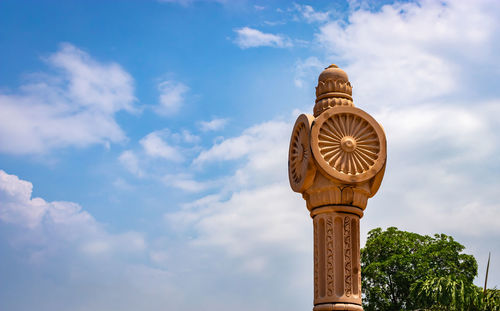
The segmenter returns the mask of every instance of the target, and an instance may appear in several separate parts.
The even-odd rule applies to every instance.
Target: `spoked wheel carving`
[[[318,117],[311,133],[312,149],[315,158],[321,168],[329,175],[339,180],[346,182],[361,182],[369,179],[376,175],[382,168],[385,162],[386,156],[386,144],[385,135],[380,125],[369,115],[360,109],[352,107],[332,107]]]
[[[311,124],[314,119],[312,115],[301,114],[297,119],[294,126],[291,137],[289,149],[289,155],[288,168],[290,185],[293,190],[297,192],[302,192],[310,186],[313,182],[316,169],[312,162],[312,155],[310,141]]]

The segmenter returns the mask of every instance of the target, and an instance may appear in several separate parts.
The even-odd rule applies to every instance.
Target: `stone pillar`
[[[331,65],[320,74],[316,91],[316,103],[314,109],[314,116],[303,114],[298,117],[291,135],[288,166],[290,184],[293,190],[302,194],[313,221],[314,235],[314,310],[362,310],[359,231],[361,218],[369,197],[375,195],[381,183],[384,174],[386,161],[386,139],[383,129],[369,114],[354,106],[352,98],[352,88],[346,73],[335,65]]]

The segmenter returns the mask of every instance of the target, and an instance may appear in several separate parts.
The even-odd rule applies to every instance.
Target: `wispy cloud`
[[[20,247],[27,247],[35,245],[50,257],[49,249],[66,247],[65,242],[74,243],[78,252],[87,256],[92,256],[104,253],[117,252],[143,251],[146,243],[141,234],[134,232],[126,232],[122,234],[113,235],[104,230],[103,226],[95,220],[93,216],[83,209],[80,205],[73,202],[55,201],[50,202],[38,197],[32,198],[33,183],[21,179],[14,175],[8,174],[0,169],[0,222],[10,224],[19,229],[17,233],[25,238],[16,238],[17,243],[28,245],[16,245]],[[38,258],[42,260],[47,258]]]
[[[123,152],[118,158],[118,161],[124,168],[137,177],[141,178],[146,177],[150,180],[160,180],[167,170],[169,175],[173,175],[173,169],[182,169],[179,165],[183,162],[198,148],[196,144],[200,141],[200,137],[193,134],[186,130],[179,132],[172,132],[168,129],[162,129],[150,133],[140,139],[137,147]]]
[[[144,150],[145,154],[151,157],[157,157],[165,159],[170,161],[179,162],[183,160],[181,153],[174,147],[168,144],[163,140],[161,131],[157,131],[149,134],[140,140],[140,143]]]
[[[260,149],[264,152],[267,150],[276,150],[276,146],[280,146],[286,149],[286,146],[281,141],[283,133],[288,127],[287,123],[281,122],[269,121],[252,127],[245,130],[240,136],[228,138],[221,142],[214,145],[209,149],[203,151],[197,156],[193,162],[196,165],[217,161],[233,160],[256,153]],[[265,159],[259,157],[259,160],[264,160],[258,164],[255,158],[250,158],[250,163],[254,162],[261,166],[267,166],[269,162],[276,164],[276,155],[269,152],[269,157]]]
[[[143,177],[144,173],[139,164],[139,160],[136,154],[131,150],[127,150],[120,154],[120,155],[118,159],[121,164],[130,172],[138,177]]]
[[[239,135],[228,138],[205,151],[201,152],[195,163],[220,162],[241,159],[243,164],[220,180],[215,192],[188,204],[186,208],[174,213],[167,214],[166,218],[172,225],[182,223],[184,230],[195,230],[197,237],[191,242],[198,247],[208,247],[220,250],[231,258],[237,258],[241,264],[239,269],[253,273],[263,274],[274,269],[281,270],[275,260],[281,256],[291,256],[306,260],[311,242],[309,235],[309,220],[302,200],[290,191],[286,176],[286,165],[282,165],[287,153],[289,133],[291,125],[281,121],[270,121],[253,126]]]
[[[234,42],[242,49],[252,48],[257,47],[270,47],[281,48],[290,47],[293,45],[290,39],[282,35],[278,34],[265,33],[256,29],[248,27],[241,28],[235,29],[237,36]]]
[[[196,143],[200,141],[200,137],[191,133],[190,131],[186,130],[182,130],[180,134],[173,134],[174,137],[180,136],[181,140],[186,143]]]
[[[203,191],[209,188],[215,187],[216,185],[215,181],[206,182],[198,181],[194,179],[191,175],[184,173],[174,175],[172,174],[165,175],[162,179],[164,183],[168,186],[172,187],[188,192],[194,193]]]
[[[294,84],[298,87],[303,87],[306,81],[310,81],[313,85],[316,81],[318,73],[322,71],[325,66],[325,64],[320,61],[317,57],[311,56],[304,60],[300,60],[296,62],[295,67],[295,73]]]
[[[0,92],[0,152],[19,154],[31,154],[44,153],[57,148],[72,146],[85,147],[94,144],[105,144],[122,141],[127,137],[114,118],[115,113],[122,110],[129,112],[136,112],[133,79],[121,66],[115,63],[102,63],[95,60],[87,53],[70,44],[66,43],[61,45],[60,50],[45,59],[47,64],[58,71],[58,74],[42,74],[32,75],[29,83],[21,86],[18,90],[12,93]]]
[[[357,99],[378,106],[374,101],[384,98],[384,105],[398,105],[429,100],[464,89],[484,89],[485,81],[479,82],[481,78],[476,71],[476,67],[493,58],[492,53],[499,49],[496,29],[499,25],[492,13],[499,10],[498,4],[491,5],[481,1],[474,5],[469,5],[462,1],[445,3],[425,1],[420,4],[410,3],[385,6],[381,11],[371,12],[362,10],[356,11],[350,17],[351,23],[346,25],[341,21],[333,21],[322,26],[316,37],[332,57],[333,62],[345,62],[349,65],[345,69],[358,85],[364,85],[363,92],[357,92]],[[494,60],[485,74],[493,75],[493,70],[499,70]],[[387,85],[393,86],[389,94],[391,101],[387,101]],[[491,13],[484,12],[489,6]]]
[[[330,13],[328,12],[321,12],[315,11],[313,7],[309,5],[303,5],[295,3],[294,2],[293,10],[299,12],[300,16],[300,18],[305,20],[306,22],[311,23],[320,22],[324,22],[328,21]]]
[[[216,131],[224,128],[224,127],[227,123],[228,120],[223,118],[216,118],[209,121],[202,121],[200,122],[200,126],[201,130],[205,132],[210,131]]]
[[[182,83],[168,80],[163,82],[159,83],[158,87],[159,93],[159,105],[155,106],[154,109],[159,115],[170,116],[176,114],[181,108],[184,103],[186,94],[189,89],[187,86]]]
[[[235,2],[235,0],[231,1],[232,0],[157,0],[158,2],[163,3],[167,3],[178,4],[184,6],[188,6],[198,2],[210,2],[223,4],[231,4],[231,2]]]

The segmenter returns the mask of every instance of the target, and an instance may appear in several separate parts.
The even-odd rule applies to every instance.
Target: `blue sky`
[[[215,310],[301,310],[312,306],[312,224],[302,199],[289,188],[286,168],[289,135],[297,114],[313,112],[315,80],[323,68],[334,62],[347,72],[352,82],[355,105],[373,115],[385,127],[388,143],[387,173],[378,195],[370,200],[361,226],[363,242],[369,229],[392,226],[423,234],[444,233],[454,236],[479,262],[478,285],[483,283],[487,253],[492,251],[489,285],[500,286],[500,273],[495,262],[500,257],[500,206],[497,200],[499,186],[500,92],[496,84],[500,75],[500,4],[496,1],[325,1],[303,2],[273,1],[5,1],[0,2],[0,125],[0,310],[160,310]]]

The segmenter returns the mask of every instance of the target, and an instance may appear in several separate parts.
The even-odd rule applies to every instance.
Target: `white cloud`
[[[362,222],[362,236],[364,241],[368,230],[377,227],[397,226],[402,229],[427,234],[444,232],[452,235],[467,246],[467,252],[472,252],[480,260],[478,249],[490,248],[500,234],[496,221],[500,215],[500,206],[493,200],[499,184],[484,187],[483,182],[476,186],[475,172],[482,164],[472,164],[478,161],[492,161],[498,151],[491,147],[491,141],[499,141],[499,130],[495,120],[497,108],[490,110],[486,119],[484,112],[470,113],[463,109],[403,107],[399,110],[382,110],[374,116],[385,126],[389,144],[389,159],[387,173],[379,194],[369,202],[365,217]],[[245,130],[240,136],[228,138],[201,153],[195,162],[201,164],[242,159],[241,163],[225,178],[221,179],[216,192],[188,204],[179,211],[165,216],[171,226],[190,233],[191,245],[204,250],[219,251],[241,263],[240,269],[261,275],[275,271],[285,274],[297,282],[301,279],[304,287],[310,286],[306,269],[311,263],[312,241],[311,232],[312,224],[303,200],[289,189],[286,174],[286,155],[291,124],[282,122],[270,121]],[[284,262],[277,258],[293,258],[302,264],[300,271],[292,271],[276,265]],[[470,241],[476,238],[486,239],[484,243],[471,246]],[[450,118],[455,122],[440,122],[445,118]],[[480,150],[470,149],[471,145],[476,146]],[[477,142],[477,137],[481,137],[485,140]]]
[[[123,141],[126,137],[114,118],[115,113],[122,110],[130,112],[135,112],[133,78],[116,63],[101,63],[94,60],[85,52],[68,43],[61,45],[60,51],[46,58],[46,63],[58,71],[57,75],[40,74],[32,75],[29,83],[21,86],[18,91],[12,93],[0,92],[0,152],[16,154],[32,154],[48,152],[52,149],[71,146],[84,147],[94,144],[105,144]]]
[[[133,191],[134,189],[134,187],[122,178],[117,178],[112,183],[114,187],[120,190],[127,191]]]
[[[226,4],[230,4],[236,1],[224,0],[157,0],[158,2],[163,3],[171,3],[178,4],[184,6],[188,6],[194,4],[192,3],[201,2],[212,2],[221,4],[225,5]]]
[[[500,9],[498,3],[489,1],[478,1],[474,4],[467,1],[438,2],[434,1],[423,1],[419,3],[411,3],[387,5],[377,12],[359,10],[352,13],[347,24],[341,21],[334,21],[320,28],[317,38],[324,46],[334,62],[344,62],[348,65],[343,68],[349,73],[354,86],[355,95],[358,102],[371,107],[401,105],[433,99],[444,95],[475,92],[474,88],[483,89],[480,85],[481,75],[476,69],[484,67],[485,61],[493,60],[494,51],[498,49],[497,39],[498,19],[494,17]],[[499,73],[499,65],[494,61],[484,73],[494,75]]]
[[[203,191],[209,188],[213,188],[217,184],[213,181],[209,182],[201,182],[194,179],[188,174],[179,174],[175,175],[169,174],[163,177],[163,180],[166,185],[188,192],[194,192],[192,193]]]
[[[223,118],[216,118],[209,121],[201,121],[200,124],[201,130],[205,132],[208,131],[216,131],[224,128],[228,120]]]
[[[191,144],[195,144],[199,142],[201,138],[197,135],[193,134],[188,130],[184,129],[179,132],[172,132],[169,128],[164,128],[164,129],[153,131],[140,140],[142,141],[148,139],[148,136],[155,136],[162,140],[165,144],[167,140],[172,144],[176,146],[172,148],[179,148],[179,145],[184,144],[190,145]]]
[[[121,234],[109,235],[100,238],[87,241],[83,243],[80,248],[81,252],[89,256],[99,256],[106,255],[110,253],[118,253],[122,254],[133,253],[141,253],[146,250],[147,246],[143,233],[133,232],[126,232]]]
[[[384,210],[383,214],[370,214],[371,219],[366,220],[372,225],[382,225],[398,224],[411,230],[429,233],[436,232],[447,232],[470,238],[477,235],[485,237],[500,236],[500,229],[495,223],[500,214],[500,205],[491,199],[496,187],[491,184],[485,185],[481,182],[482,176],[495,173],[496,168],[489,165],[499,151],[498,147],[490,142],[500,140],[499,129],[494,116],[499,112],[500,100],[494,109],[472,111],[459,107],[434,106],[404,107],[396,110],[381,112],[375,116],[384,126],[388,135],[389,165],[380,198],[377,199],[374,208]],[[474,214],[474,222],[469,221]]]
[[[144,176],[144,173],[139,164],[139,160],[135,153],[131,150],[127,150],[122,153],[121,154],[118,159],[121,164],[130,172],[138,177],[140,177]]]
[[[0,170],[0,190],[3,194],[3,202],[0,211],[0,218],[2,221],[16,224],[32,228],[37,226],[41,221],[47,209],[47,205],[45,201],[39,198],[35,198],[31,201],[32,184],[26,181],[20,180],[17,176],[7,174],[2,170]],[[16,204],[20,201],[24,203],[24,208],[18,208]]]
[[[166,262],[167,262],[170,257],[168,252],[164,251],[151,251],[150,253],[150,257],[152,261],[158,264],[162,264]]]
[[[298,11],[301,15],[301,17],[306,20],[305,21],[309,23],[320,22],[324,22],[328,21],[330,13],[328,12],[321,12],[315,11],[313,7],[309,5],[302,5],[294,3],[294,10]]]
[[[204,254],[208,260],[220,262],[210,268],[217,270],[219,266],[229,278],[224,283],[223,291],[236,298],[235,302],[245,298],[239,297],[243,279],[248,289],[244,291],[245,296],[263,297],[252,289],[259,288],[258,293],[271,291],[280,297],[295,297],[282,302],[267,301],[265,305],[260,303],[250,303],[244,308],[250,310],[272,310],[279,306],[285,309],[306,308],[310,305],[310,296],[295,293],[306,293],[312,291],[312,236],[311,221],[304,203],[300,197],[289,189],[286,164],[289,137],[292,124],[280,121],[268,121],[249,128],[238,136],[226,138],[200,154],[195,163],[205,166],[214,162],[237,161],[238,165],[233,169],[226,169],[218,179],[210,194],[187,203],[178,211],[165,214],[165,218],[169,226],[185,238],[191,254]],[[226,163],[222,163],[223,167],[231,167]],[[233,284],[232,277],[238,280]],[[214,183],[213,178],[208,183]]]
[[[158,86],[158,89],[160,93],[159,100],[159,105],[154,107],[155,112],[161,115],[166,116],[170,116],[176,114],[181,108],[184,103],[185,99],[185,95],[189,88],[182,83],[168,80],[170,81],[161,82]]]
[[[16,175],[11,175],[0,169],[0,221],[22,229],[18,233],[22,238],[16,237],[17,243],[37,245],[47,250],[56,247],[66,247],[65,243],[71,243],[77,250],[87,255],[92,255],[114,252],[131,252],[142,251],[145,247],[145,241],[142,235],[136,232],[130,232],[114,235],[107,233],[95,219],[79,205],[72,202],[56,201],[48,202],[41,198],[32,198],[33,184],[27,181],[19,179]]]
[[[187,143],[196,143],[200,141],[200,137],[191,133],[187,130],[182,130],[180,134],[182,138],[183,141]]]
[[[272,258],[282,253],[303,255],[308,252],[311,245],[310,223],[303,203],[290,193],[289,186],[285,183],[277,183],[275,184],[267,184],[263,187],[252,189],[241,189],[233,194],[228,201],[213,201],[167,216],[168,219],[176,222],[180,221],[194,227],[197,232],[197,239],[192,242],[196,245],[222,248],[229,256],[240,258],[243,262],[244,268],[258,271],[267,270]]]
[[[124,71],[117,63],[101,64],[92,59],[89,55],[70,44],[63,44],[59,52],[49,56],[48,62],[68,75],[68,88],[70,97],[75,98],[83,106],[88,106],[94,109],[110,113],[123,109],[129,111],[135,110],[132,104],[135,99],[132,94],[133,88],[133,81],[129,74]]]
[[[196,145],[200,140],[199,136],[191,134],[188,130],[183,130],[179,132],[172,132],[166,128],[165,129],[154,131],[148,134],[139,140],[139,146],[134,149],[124,151],[118,158],[118,161],[130,172],[138,177],[148,177],[149,180],[164,180],[164,175],[170,175],[175,176],[174,172],[182,168],[180,164],[200,148]],[[184,178],[180,178],[174,183],[171,182],[166,184],[189,191],[193,191],[195,184]],[[119,182],[114,185],[122,189],[127,187],[123,182]],[[195,188],[199,188],[198,184]]]
[[[196,0],[158,0],[158,2],[163,3],[174,3],[179,4],[185,6],[186,6]]]
[[[181,242],[176,246],[171,239],[160,237],[151,242],[145,240],[144,235],[138,232],[110,233],[78,204],[67,202],[45,202],[46,210],[40,220],[35,221],[33,227],[25,227],[32,222],[33,217],[22,217],[15,222],[0,219],[8,235],[1,236],[16,248],[16,257],[2,257],[16,278],[9,283],[9,289],[16,293],[21,290],[24,297],[45,296],[38,305],[41,310],[64,309],[65,305],[71,304],[75,310],[116,310],[156,310],[163,307],[174,310],[195,309],[208,305],[217,306],[217,310],[233,310],[245,296],[257,296],[263,287],[279,295],[308,289],[309,271],[305,265],[304,279],[298,284],[286,274],[274,274],[280,269],[290,270],[290,262],[296,262],[297,258],[281,258],[282,254],[301,254],[307,246],[296,242],[296,237],[309,242],[309,236],[300,236],[296,226],[302,226],[308,222],[291,204],[278,207],[274,213],[271,202],[289,190],[285,187],[277,186],[261,191],[235,196],[226,206],[216,203],[218,199],[214,197],[198,201],[199,204],[211,204],[211,212],[204,218],[200,219],[199,231],[205,239],[197,239],[192,243]],[[32,184],[0,170],[0,211],[5,208],[5,202],[13,203],[7,208],[20,210],[31,207],[35,198],[31,198]],[[28,299],[17,301],[14,297],[2,301],[9,308],[15,306],[23,309],[29,306]],[[241,310],[272,310],[276,309],[261,302],[250,303]],[[308,306],[308,298],[279,303],[289,308],[296,304]],[[236,245],[229,253],[219,253],[220,247]],[[235,233],[234,237],[216,236],[217,227],[221,227],[219,233]],[[260,202],[264,205],[255,213],[252,205]],[[32,271],[50,271],[50,278],[40,274]],[[28,278],[30,283],[17,283],[17,278]],[[191,224],[188,214],[177,216]],[[213,283],[228,284],[222,287],[209,287]],[[218,297],[229,295],[221,304]],[[24,257],[29,255],[32,259],[27,263]],[[201,207],[192,205],[187,209],[197,209]],[[235,245],[240,237],[243,244]],[[232,211],[234,204],[242,205]],[[181,222],[174,222],[172,226],[178,226]],[[245,243],[249,246],[248,250],[243,249]],[[262,270],[270,273],[261,275]],[[249,287],[242,293],[242,287]],[[193,295],[200,297],[193,301]],[[219,219],[226,213],[226,218]]]
[[[370,112],[385,128],[388,141],[388,167],[380,192],[370,200],[361,227],[363,240],[369,228],[397,226],[402,229],[426,234],[443,233],[452,235],[482,262],[487,251],[500,252],[496,242],[500,237],[500,231],[495,221],[500,217],[500,207],[494,199],[500,186],[496,177],[500,173],[496,158],[499,153],[500,129],[496,118],[499,114],[500,101],[496,88],[486,89],[481,84],[493,82],[499,72],[494,50],[498,50],[494,38],[498,38],[498,30],[491,16],[500,16],[498,6],[494,5],[495,13],[482,2],[478,4],[458,1],[444,5],[429,0],[416,4],[395,4],[374,12],[358,10],[351,13],[348,24],[332,22],[320,28],[317,38],[325,46],[328,59],[344,62],[355,89],[354,99],[357,106]],[[269,121],[249,128],[238,136],[226,138],[200,153],[193,163],[202,167],[214,162],[233,161],[236,167],[227,175],[214,193],[187,205],[177,213],[165,215],[170,224],[178,223],[189,234],[192,245],[204,249],[210,247],[238,260],[244,268],[259,275],[279,271],[294,280],[308,281],[307,277],[294,271],[276,267],[279,258],[293,258],[311,266],[312,241],[310,235],[312,226],[303,200],[291,191],[286,182],[286,156],[291,123]],[[317,57],[298,63],[306,68],[320,66]],[[459,31],[464,28],[481,29],[483,34],[469,29],[462,38]],[[498,284],[499,276],[490,274],[491,284]],[[301,248],[294,248],[293,241],[299,241]],[[473,45],[459,49],[465,41]],[[475,65],[483,70],[472,70]]]
[[[325,68],[325,64],[320,61],[317,57],[311,56],[304,60],[299,60],[295,65],[295,75],[294,84],[298,87],[303,88],[306,80],[310,82],[305,85],[312,85],[316,83],[318,73]]]
[[[258,177],[266,178],[268,172],[275,172],[277,167],[285,167],[282,156],[286,158],[288,147],[289,130],[291,132],[291,125],[284,122],[276,121],[269,121],[254,126],[247,129],[239,136],[226,139],[221,142],[214,145],[209,149],[203,151],[194,159],[193,164],[199,166],[212,162],[232,160],[236,160],[246,156],[247,159],[246,166],[250,168],[255,172],[259,172]],[[240,183],[247,179],[245,175],[236,175],[241,177]]]
[[[137,262],[137,258],[148,258],[150,253],[152,262],[167,260],[164,249],[150,247],[142,233],[130,231],[113,234],[105,230],[105,226],[97,221],[79,205],[72,202],[50,201],[32,197],[33,184],[0,170],[0,214],[2,262],[10,268],[4,276],[8,279],[9,295],[2,284],[2,305],[9,309],[33,309],[33,300],[29,297],[44,297],[37,302],[37,310],[63,310],[70,304],[73,310],[155,310],[166,306],[170,309],[178,310],[186,303],[177,283],[175,287],[172,275],[168,270],[160,269]]]
[[[291,41],[283,35],[279,35],[261,32],[259,30],[248,27],[241,28],[235,29],[237,36],[234,42],[242,49],[265,46],[272,47],[281,48],[293,46],[292,45]]]
[[[151,157],[158,157],[167,160],[175,162],[179,162],[183,161],[183,157],[179,150],[174,147],[167,144],[162,138],[162,131],[157,131],[149,134],[140,140],[140,144],[141,144],[144,150],[145,154]]]
[[[415,107],[401,107],[397,109],[381,110],[376,116],[390,135],[391,143],[404,158],[413,157],[425,151],[434,151],[442,149],[443,153],[440,158],[434,158],[433,161],[442,160],[455,163],[478,161],[492,154],[498,146],[490,143],[497,139],[495,119],[491,114],[500,109],[488,106],[472,110],[459,105],[449,106],[444,103],[436,102],[431,104],[421,104]]]
[[[284,20],[277,20],[275,21],[264,21],[263,24],[269,26],[285,25],[287,22]]]
[[[272,259],[284,253],[292,256],[300,255],[308,258],[308,248],[310,244],[309,220],[304,203],[289,188],[287,181],[286,161],[288,148],[288,141],[291,124],[279,121],[269,121],[252,127],[244,131],[240,136],[228,138],[205,151],[201,152],[195,163],[206,164],[210,162],[243,159],[243,164],[230,174],[219,180],[217,195],[209,195],[190,204],[180,211],[166,216],[172,223],[180,223],[197,231],[197,239],[192,242],[196,245],[220,248],[230,256],[241,258],[245,269],[263,272],[273,266]]]

